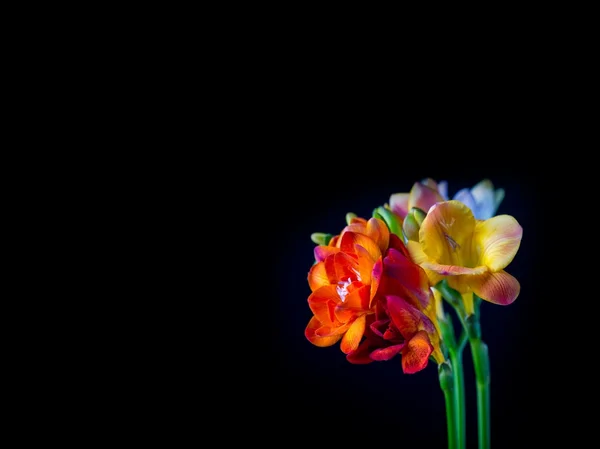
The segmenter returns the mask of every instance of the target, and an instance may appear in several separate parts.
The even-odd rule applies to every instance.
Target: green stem
[[[456,342],[451,316],[445,313],[442,317],[438,317],[438,321],[444,344],[447,350],[451,365],[453,377],[452,390],[452,398],[454,409],[454,423],[455,427],[457,448],[462,449],[466,449],[466,413],[465,402],[464,375],[462,355],[466,340],[466,334],[462,332],[458,345]]]
[[[452,366],[454,370],[454,396],[455,406],[457,411],[456,416],[456,422],[458,437],[458,447],[461,449],[466,449],[466,411],[465,398],[464,375],[462,353],[464,345],[461,347],[453,348],[449,348],[449,355]]]
[[[478,435],[479,449],[490,449],[490,443],[490,379],[489,356],[487,345],[482,341],[480,337],[470,339],[470,345],[473,358],[476,380],[478,419]]]
[[[438,366],[438,370],[440,386],[444,394],[446,411],[447,427],[448,449],[459,449],[458,442],[458,435],[456,423],[457,414],[456,413],[456,403],[454,395],[454,377],[451,365],[447,360]]]

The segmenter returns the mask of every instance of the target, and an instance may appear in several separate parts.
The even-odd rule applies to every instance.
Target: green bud
[[[322,233],[315,233],[311,234],[311,240],[315,243],[319,245],[325,245],[325,246],[329,244],[329,242],[333,236],[332,234]]]
[[[403,237],[402,232],[401,219],[389,209],[382,207],[378,207],[373,214],[374,217],[382,219],[385,223],[390,231],[390,232],[395,234],[401,238]]]
[[[452,368],[449,362],[445,361],[438,365],[438,373],[440,385],[442,390],[447,391],[451,391],[453,388],[453,373]]]
[[[419,241],[419,231],[420,227],[415,218],[410,212],[405,218],[403,222],[402,229],[407,240]]]
[[[346,221],[347,225],[350,225],[353,218],[355,218],[358,216],[355,214],[350,212],[346,214]]]
[[[412,207],[409,213],[414,216],[415,219],[419,226],[419,228],[422,224],[427,214],[421,209],[416,207]]]
[[[427,214],[418,208],[414,207],[410,209],[410,210],[404,220],[402,229],[407,240],[419,241],[419,233],[420,227]]]

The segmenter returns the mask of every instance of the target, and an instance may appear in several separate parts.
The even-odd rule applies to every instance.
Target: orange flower
[[[309,306],[314,315],[306,327],[305,334],[308,340],[316,346],[331,346],[341,339],[341,349],[346,355],[357,348],[363,336],[367,315],[374,313],[374,301],[382,271],[382,256],[390,245],[390,233],[384,222],[376,218],[366,219],[355,217],[339,236],[332,238],[328,245],[320,245],[315,248],[315,257],[317,262],[311,269],[308,275],[308,281],[312,292],[308,299]],[[403,245],[396,236],[391,235],[396,244]]]
[[[366,219],[354,217],[339,236],[332,237],[327,245],[320,245],[315,248],[316,263],[309,272],[308,281],[312,292],[308,299],[309,306],[314,315],[305,330],[306,338],[316,346],[330,346],[341,340],[341,348],[351,363],[366,363],[388,360],[398,354],[402,355],[402,365],[405,373],[414,373],[423,369],[431,356],[440,364],[443,360],[430,287],[425,271],[411,260],[409,252],[398,236],[391,233],[383,221],[376,218]]]

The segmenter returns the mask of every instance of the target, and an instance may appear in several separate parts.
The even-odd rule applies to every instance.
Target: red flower
[[[426,367],[430,356],[435,349],[429,335],[436,335],[436,330],[434,324],[425,314],[402,298],[394,295],[388,295],[379,298],[376,306],[376,314],[369,317],[366,330],[364,334],[366,338],[355,351],[347,355],[348,362],[359,364],[388,360],[401,353],[403,371],[408,374],[416,373]]]

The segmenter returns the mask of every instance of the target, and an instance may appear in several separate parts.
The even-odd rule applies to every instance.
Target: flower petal
[[[460,293],[463,294],[467,293],[471,291],[471,286],[470,288],[469,280],[473,279],[473,276],[465,275],[457,275],[453,276],[450,276],[446,278],[449,286]]]
[[[409,193],[397,193],[390,196],[389,206],[392,211],[398,215],[403,219],[407,215],[409,208],[408,209],[409,197]]]
[[[396,250],[405,256],[408,257],[410,256],[407,248],[400,238],[395,234],[390,234],[389,244],[389,248],[392,248]]]
[[[425,331],[420,331],[412,338],[411,338],[402,350],[402,365],[404,373],[409,374],[413,374],[423,369],[427,366],[429,357],[433,350],[433,346],[431,344],[428,336]]]
[[[339,252],[329,257],[324,261],[326,273],[331,284],[337,284],[341,282],[346,282],[350,279],[355,280],[357,279],[358,264],[356,260],[351,256],[342,252]]]
[[[308,281],[312,292],[323,286],[330,284],[328,276],[326,271],[324,262],[319,262],[311,267],[308,276]]]
[[[320,262],[325,260],[328,256],[339,252],[340,250],[341,249],[330,246],[319,245],[314,248],[314,255],[317,262]]]
[[[419,239],[423,252],[427,255],[431,262],[447,265],[464,266],[473,266],[472,242],[476,221],[471,210],[461,202],[454,200],[435,204],[429,211],[422,224],[419,233]]]
[[[347,361],[354,364],[365,364],[372,363],[373,359],[370,358],[370,353],[378,346],[372,341],[368,340],[364,340],[355,351],[348,353],[346,357]]]
[[[446,276],[469,275],[477,275],[482,274],[488,271],[487,267],[482,265],[474,268],[470,268],[461,266],[449,265],[445,265],[429,262],[424,262],[422,265],[423,268],[433,271],[441,275]]]
[[[522,228],[514,217],[507,215],[500,215],[477,223],[474,235],[474,242],[482,264],[487,266],[493,271],[498,271],[505,268],[514,258],[519,248],[522,237]]]
[[[388,248],[390,233],[386,224],[382,220],[375,218],[370,218],[367,223],[366,230],[366,235],[376,242],[382,253]]]
[[[437,190],[417,182],[413,186],[410,192],[408,204],[409,208],[416,207],[426,212],[434,205],[438,202],[443,202],[444,199]]]
[[[363,247],[359,245],[355,245],[355,253],[358,258],[358,273],[359,279],[362,283],[367,285],[371,284],[372,280],[373,269],[375,264],[375,260],[373,260],[371,254]]]
[[[470,277],[469,284],[476,295],[489,302],[500,305],[508,305],[515,301],[520,292],[520,284],[516,278],[502,270],[502,271],[491,273],[491,272],[478,276]]]
[[[488,179],[484,179],[477,184],[471,189],[471,193],[477,204],[477,211],[474,209],[474,214],[477,219],[484,220],[494,217],[497,207],[493,183]]]
[[[371,275],[371,279],[370,300],[369,307],[371,307],[374,298],[379,288],[380,283],[383,270],[383,264],[381,256],[374,265]]]
[[[454,195],[453,199],[461,202],[467,206],[467,207],[473,211],[475,211],[477,207],[477,203],[470,190],[466,188],[463,188]]]
[[[399,252],[391,248],[383,260],[383,276],[393,280],[396,283],[400,284],[413,296],[418,299],[422,308],[427,307],[431,298],[431,293],[429,289],[429,281],[425,272],[421,267]]]
[[[496,211],[504,198],[505,194],[505,193],[504,189],[500,188],[495,191],[495,195],[494,196],[496,209]]]
[[[438,191],[445,201],[449,199],[448,194],[448,185],[447,181],[440,181],[438,184]]]
[[[353,290],[346,296],[344,301],[338,304],[335,309],[335,313],[336,317],[340,322],[345,323],[349,321],[353,317],[360,313],[363,313],[369,310],[370,296],[370,286],[364,285]]]
[[[337,321],[334,311],[337,304],[341,302],[341,301],[337,292],[337,286],[333,285],[328,285],[319,288],[309,296],[308,301],[309,307],[317,319],[324,325],[334,325]]]
[[[322,326],[320,322],[314,317],[312,317],[307,326],[305,330],[305,335],[308,340],[314,345],[320,347],[324,347],[331,346],[341,339],[343,337],[340,335],[325,337],[320,337],[315,334],[315,330]]]
[[[400,297],[391,295],[387,295],[386,297],[389,315],[393,323],[405,339],[410,339],[413,335],[417,333],[420,319],[420,311]]]
[[[417,264],[421,266],[429,260],[427,256],[423,251],[420,243],[413,241],[407,241],[407,247],[409,252],[412,260]],[[428,278],[431,285],[435,285],[443,279],[444,277],[434,271],[424,268],[424,270]]]
[[[355,245],[359,245],[366,249],[371,256],[372,260],[377,260],[381,255],[381,251],[378,245],[374,240],[363,234],[351,232],[347,232],[342,235],[340,243],[340,247],[342,251],[351,254],[355,254]]]
[[[357,349],[363,336],[365,329],[366,315],[362,315],[356,319],[344,335],[342,339],[340,347],[342,351],[347,354]]]
[[[371,352],[370,357],[372,360],[379,361],[385,361],[389,360],[398,354],[405,345],[405,343],[394,345],[384,348],[378,348]]]

